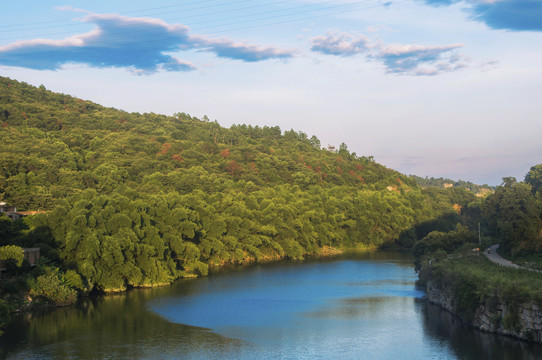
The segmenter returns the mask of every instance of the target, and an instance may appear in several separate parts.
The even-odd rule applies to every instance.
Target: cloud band
[[[86,33],[59,40],[39,39],[17,42],[0,48],[0,64],[43,70],[56,70],[69,63],[86,64],[95,67],[115,67],[128,68],[137,73],[152,73],[159,70],[170,71],[188,71],[195,70],[196,66],[186,61],[169,54],[189,50],[208,51],[219,57],[249,62],[261,61],[271,59],[286,59],[293,56],[293,51],[272,47],[266,47],[234,41],[228,38],[215,39],[202,36],[189,34],[189,28],[183,25],[170,25],[159,19],[145,18],[133,18],[110,14],[88,14],[82,20],[96,25],[96,29]]]

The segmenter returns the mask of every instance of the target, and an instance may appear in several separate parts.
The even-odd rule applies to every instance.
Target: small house
[[[4,214],[5,215],[13,221],[17,220],[20,217],[15,206],[9,206],[4,202],[0,202],[0,215]]]
[[[4,202],[0,202],[0,217],[3,213],[5,215],[13,221],[17,220],[24,217],[38,214],[47,212],[48,211],[36,210],[38,211],[33,210],[29,211],[17,211],[17,208],[14,206],[9,206]]]

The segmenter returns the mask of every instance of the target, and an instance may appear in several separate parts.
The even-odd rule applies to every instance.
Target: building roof
[[[38,210],[40,211],[18,211],[17,214],[24,216],[34,215],[40,213],[44,213],[48,211],[44,211]]]

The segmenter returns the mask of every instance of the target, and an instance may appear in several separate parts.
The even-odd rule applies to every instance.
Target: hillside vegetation
[[[542,306],[542,277],[540,273],[524,269],[506,268],[491,262],[479,251],[473,251],[481,242],[482,248],[494,244],[500,244],[499,252],[505,257],[523,266],[538,269],[542,269],[542,164],[532,166],[522,183],[513,178],[504,178],[501,186],[497,187],[494,193],[485,199],[470,203],[461,213],[462,225],[451,231],[432,231],[422,239],[415,242],[414,251],[421,285],[427,286],[429,298],[450,308],[458,316],[477,327],[530,340],[541,341],[542,333],[539,327],[532,324],[522,309],[537,309]],[[492,313],[489,323],[484,323],[484,317]],[[540,321],[539,314],[534,321]]]
[[[246,125],[234,125],[227,129],[204,116],[202,120],[181,112],[172,116],[123,112],[5,78],[0,79],[0,200],[22,209],[48,211],[14,223],[0,219],[1,244],[41,248],[43,259],[18,288],[33,290],[34,297],[70,299],[74,293],[117,291],[132,287],[166,284],[180,277],[206,274],[209,266],[284,258],[297,259],[333,248],[374,248],[399,242],[411,246],[420,235],[411,231],[416,226],[423,235],[444,223],[453,228],[457,222],[457,209],[474,200],[473,194],[461,189],[421,189],[414,180],[375,162],[372,157],[358,156],[343,143],[338,149],[322,147],[317,138],[298,131]],[[67,289],[63,294],[52,295],[43,289],[54,286]]]

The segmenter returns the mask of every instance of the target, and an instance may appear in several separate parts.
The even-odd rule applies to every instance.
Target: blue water
[[[426,303],[423,292],[416,288],[412,257],[403,254],[378,252],[371,254],[349,254],[333,258],[323,258],[302,262],[284,262],[231,269],[213,274],[205,278],[180,281],[169,287],[133,291],[126,294],[85,301],[76,307],[19,316],[0,339],[0,358],[17,359],[98,359],[379,359],[542,359],[542,347],[491,334],[482,333],[463,324],[445,311]]]
[[[416,276],[411,266],[391,261],[363,261],[345,260],[345,261],[287,265],[250,269],[236,275],[212,277],[198,282],[195,294],[190,296],[181,295],[158,299],[149,304],[150,309],[172,322],[210,329],[219,334],[266,346],[278,347],[286,345],[285,352],[295,345],[289,344],[284,340],[290,337],[298,341],[304,338],[306,342],[327,344],[331,335],[342,343],[349,338],[353,340],[369,328],[363,323],[379,321],[384,328],[396,321],[413,315],[415,299],[423,297],[424,293],[414,287]],[[374,330],[362,337],[366,339],[374,338]],[[317,346],[321,352],[328,346]]]
[[[379,254],[352,254],[333,259],[322,259],[304,263],[295,263],[252,267],[239,273],[229,273],[198,280],[193,284],[191,296],[183,294],[161,298],[149,303],[149,309],[171,322],[204,328],[222,336],[242,340],[244,345],[231,352],[221,352],[219,356],[228,358],[263,359],[275,358],[310,359],[437,359],[480,358],[484,351],[454,349],[448,340],[428,331],[424,314],[428,305],[422,300],[424,293],[414,285],[417,278],[410,257],[395,253]],[[206,358],[217,356],[204,349],[191,355],[195,358]],[[475,331],[467,328],[467,332]],[[517,359],[517,353],[512,358]]]

